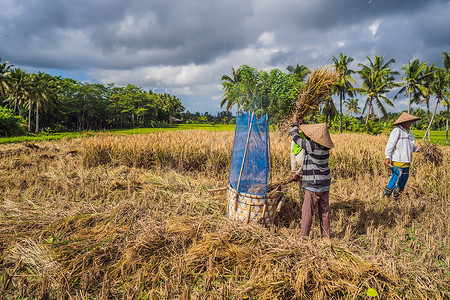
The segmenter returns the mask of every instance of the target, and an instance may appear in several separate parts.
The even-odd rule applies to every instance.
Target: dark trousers
[[[329,196],[329,191],[321,192],[313,192],[305,189],[305,195],[302,207],[301,237],[308,237],[311,228],[314,212],[317,206],[319,215],[320,222],[320,226],[322,237],[330,238],[330,219]]]

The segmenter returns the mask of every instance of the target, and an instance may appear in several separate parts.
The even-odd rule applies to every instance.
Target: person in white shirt
[[[409,170],[412,160],[412,153],[418,151],[419,149],[415,144],[415,139],[410,130],[411,123],[420,119],[420,118],[404,112],[400,116],[394,123],[395,128],[391,131],[388,142],[385,149],[385,158],[384,165],[392,167],[392,175],[384,191],[383,196],[390,197],[393,193],[394,200],[398,200],[399,196],[404,189],[409,176]]]

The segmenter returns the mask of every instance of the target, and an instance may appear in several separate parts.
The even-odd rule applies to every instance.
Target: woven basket
[[[257,195],[243,193],[239,193],[229,185],[227,194],[228,200],[228,215],[230,219],[242,222],[246,224],[250,222],[257,222],[267,226],[274,223],[275,218],[277,214],[277,207],[282,198],[278,195],[271,197],[272,196],[265,197]]]

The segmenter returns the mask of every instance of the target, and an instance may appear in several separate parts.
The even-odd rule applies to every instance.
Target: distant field
[[[47,134],[31,135],[27,136],[7,137],[0,137],[0,144],[20,143],[24,142],[37,141],[43,141],[60,140],[64,138],[72,138],[85,137],[94,135],[94,132],[60,132],[62,133]]]
[[[137,134],[144,134],[156,132],[161,132],[183,130],[192,130],[225,131],[232,131],[235,129],[235,125],[226,125],[220,124],[216,125],[206,124],[178,124],[176,125],[168,125],[167,127],[149,128],[122,129],[116,130],[95,131],[75,132],[62,132],[50,134],[42,133],[38,135],[11,137],[0,137],[0,144],[19,143],[23,142],[38,141],[60,140],[64,138],[73,138],[86,137],[95,135],[108,133],[132,135]]]
[[[175,125],[171,125],[163,128],[140,128],[130,129],[112,130],[111,132],[117,133],[132,134],[145,134],[155,132],[175,131],[178,130],[197,130],[220,131],[232,131],[235,129],[235,125],[229,125],[219,124],[215,125],[207,124],[179,124]]]
[[[446,131],[431,131],[431,142],[436,143],[443,145],[446,145]],[[412,130],[413,133],[417,141],[418,140],[422,140],[425,134],[425,130]],[[427,139],[428,138],[424,139],[427,140]]]
[[[51,134],[46,134],[42,133],[38,135],[23,136],[15,137],[0,137],[0,144],[17,143],[35,141],[59,140],[65,138],[75,138],[86,137],[101,134],[109,133],[114,134],[124,135],[146,134],[156,132],[160,132],[184,130],[197,130],[220,131],[234,131],[236,125],[229,125],[219,124],[215,125],[207,124],[178,124],[174,125],[169,125],[166,127],[144,128],[124,129],[100,131],[72,132],[63,132]],[[431,131],[431,142],[446,146],[446,131]],[[417,141],[421,141],[425,133],[425,130],[412,130],[413,133]],[[270,130],[272,131],[272,126]]]

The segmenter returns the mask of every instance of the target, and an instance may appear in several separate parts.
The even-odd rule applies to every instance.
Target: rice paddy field
[[[446,131],[444,130],[436,131],[438,130],[434,131],[431,131],[431,142],[434,143],[444,145],[448,145],[450,144],[446,143]],[[412,132],[417,140],[423,140],[423,138],[425,134],[426,131],[424,130],[412,130]],[[427,137],[424,139],[427,140]]]
[[[0,293],[2,299],[450,299],[450,169],[449,165],[450,147],[436,146],[442,153],[442,161],[435,164],[420,153],[415,154],[408,183],[398,202],[380,196],[391,174],[383,164],[387,135],[373,136],[362,134],[331,134],[336,148],[331,150],[330,163],[333,178],[330,195],[332,241],[325,241],[320,238],[319,221],[314,220],[309,240],[300,240],[301,202],[297,183],[290,183],[283,188],[285,202],[273,226],[238,223],[227,219],[227,201],[225,191],[210,192],[227,185],[234,131],[189,130],[118,136],[106,133],[90,137],[0,145]],[[289,173],[289,135],[271,131],[272,181],[283,180]]]

